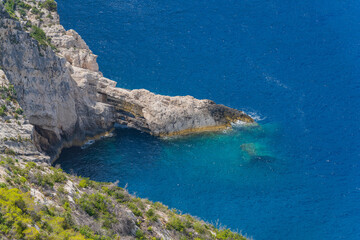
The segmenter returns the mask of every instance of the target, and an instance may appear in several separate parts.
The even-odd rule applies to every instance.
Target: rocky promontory
[[[100,71],[96,60],[97,56],[93,54],[80,35],[73,30],[66,31],[60,23],[56,10],[44,5],[47,1],[22,1],[25,7],[18,7],[21,11],[14,10],[12,18],[8,17],[5,11],[1,11],[0,40],[0,64],[10,83],[14,86],[17,93],[17,98],[29,121],[34,127],[34,139],[38,147],[49,154],[55,155],[63,145],[69,145],[110,129],[116,122],[158,136],[164,136],[216,130],[227,128],[233,122],[239,120],[246,122],[254,122],[251,118],[243,112],[220,105],[208,100],[199,100],[189,96],[179,97],[173,97],[158,95],[143,89],[137,90],[129,90],[116,87],[116,82],[104,77]]]
[[[129,90],[116,87],[116,82],[104,77],[100,71],[94,55],[79,34],[72,30],[66,31],[60,23],[56,3],[52,0],[1,0],[0,5],[0,225],[4,239],[121,239],[194,239],[244,239],[243,237],[228,230],[220,231],[211,225],[168,209],[162,205],[134,197],[114,184],[99,183],[69,175],[49,165],[64,147],[81,144],[88,138],[103,134],[113,128],[116,123],[140,130],[156,136],[169,136],[219,130],[230,127],[232,122],[239,121],[252,123],[253,119],[243,112],[217,104],[210,100],[199,100],[189,96],[178,96],[174,97],[158,95],[143,89]],[[1,217],[9,211],[14,211],[19,215],[11,221]]]

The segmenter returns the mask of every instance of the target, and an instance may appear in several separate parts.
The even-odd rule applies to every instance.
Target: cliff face
[[[104,77],[99,70],[95,55],[91,51],[79,35],[73,30],[66,31],[60,24],[57,12],[46,8],[36,11],[32,10],[41,5],[41,1],[22,1],[33,9],[21,13],[14,9],[14,15],[20,19],[20,23],[8,17],[5,12],[1,10],[0,41],[0,63],[7,77],[18,93],[17,98],[31,124],[35,126],[34,133],[34,139],[38,147],[48,153],[55,155],[57,151],[62,145],[84,140],[86,136],[94,135],[109,129],[117,122],[158,136],[162,136],[223,129],[230,126],[231,122],[239,120],[247,122],[254,122],[251,118],[242,112],[215,103],[209,100],[198,100],[190,96],[180,97],[173,97],[157,95],[145,90],[129,90],[116,88],[116,83]],[[46,39],[34,40],[29,34],[35,35],[43,30],[46,35]]]
[[[33,137],[34,127],[26,118],[23,114],[23,111],[16,100],[16,92],[10,83],[2,70],[0,70],[0,155],[5,154],[18,155],[22,159],[29,161],[41,162],[45,161],[45,162],[49,161],[49,157],[41,153],[34,144]]]
[[[33,1],[5,0],[0,2],[0,216],[13,216],[0,218],[1,239],[230,239],[246,239],[240,235],[226,230],[219,230],[211,225],[187,215],[183,215],[161,204],[138,198],[111,183],[99,183],[69,175],[48,165],[63,146],[71,145],[112,128],[116,122],[159,136],[216,130],[228,127],[232,121],[241,120],[247,122],[254,121],[242,112],[219,105],[209,100],[198,100],[190,96],[180,97],[172,97],[157,95],[145,90],[129,90],[117,88],[115,82],[103,77],[96,62],[96,57],[77,33],[72,30],[66,31],[59,23],[59,17],[56,11],[56,3],[51,0],[41,1]],[[2,4],[6,4],[6,12]]]
[[[57,56],[49,46],[42,46],[27,33],[23,31],[19,22],[9,18],[5,12],[1,10],[0,27],[0,64],[10,82],[16,89],[18,102],[22,106],[29,121],[34,127],[34,139],[39,148],[49,153],[55,153],[62,143],[67,141],[71,141],[77,138],[82,139],[88,133],[94,134],[112,126],[113,115],[111,106],[96,102],[87,92],[81,90],[71,76],[70,70],[66,65],[67,63],[65,59]]]

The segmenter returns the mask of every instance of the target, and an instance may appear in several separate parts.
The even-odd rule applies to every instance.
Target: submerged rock
[[[245,143],[247,144],[242,144],[241,147],[241,149],[249,155],[251,156],[255,156],[257,155],[256,148],[254,143]]]
[[[245,143],[240,146],[242,150],[248,154],[249,158],[249,163],[268,163],[276,161],[272,153],[267,149],[267,147],[261,144],[257,143]]]

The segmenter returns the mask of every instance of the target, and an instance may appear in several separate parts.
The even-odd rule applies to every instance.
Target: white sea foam
[[[275,83],[274,84],[285,89],[289,89],[289,87],[280,81],[280,80],[265,73],[263,73],[263,76],[267,82],[271,83]]]
[[[224,134],[227,134],[231,132],[233,130],[231,128],[227,128],[222,131]]]
[[[249,125],[249,123],[239,120],[230,124],[234,127],[240,127],[244,126]]]
[[[262,115],[256,112],[247,112],[248,115],[256,121],[258,122],[259,121],[265,120],[266,118],[266,116],[260,116]]]
[[[105,135],[100,137],[101,139],[106,138],[114,137],[115,135],[115,133],[111,132],[106,134]]]
[[[95,140],[91,140],[87,141],[82,147],[81,145],[81,149],[85,149],[89,147],[91,145],[95,143]]]

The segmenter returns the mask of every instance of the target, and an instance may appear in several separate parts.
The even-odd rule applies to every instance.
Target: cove
[[[141,197],[160,202],[214,223],[218,222],[257,239],[360,239],[360,168],[359,164],[360,134],[359,122],[360,96],[359,42],[360,36],[360,4],[356,1],[310,1],[292,2],[280,0],[264,1],[158,1],[82,0],[76,1],[62,0],[57,2],[62,24],[79,32],[98,58],[100,69],[106,77],[117,81],[120,88],[145,88],[161,94],[174,95],[192,95],[197,98],[207,98],[257,116],[260,126],[256,128],[237,127],[234,131],[198,135],[173,139],[159,139],[131,129],[116,128],[114,137],[97,141],[86,149],[76,148],[65,149],[57,161],[65,171],[100,181],[116,181]]]

